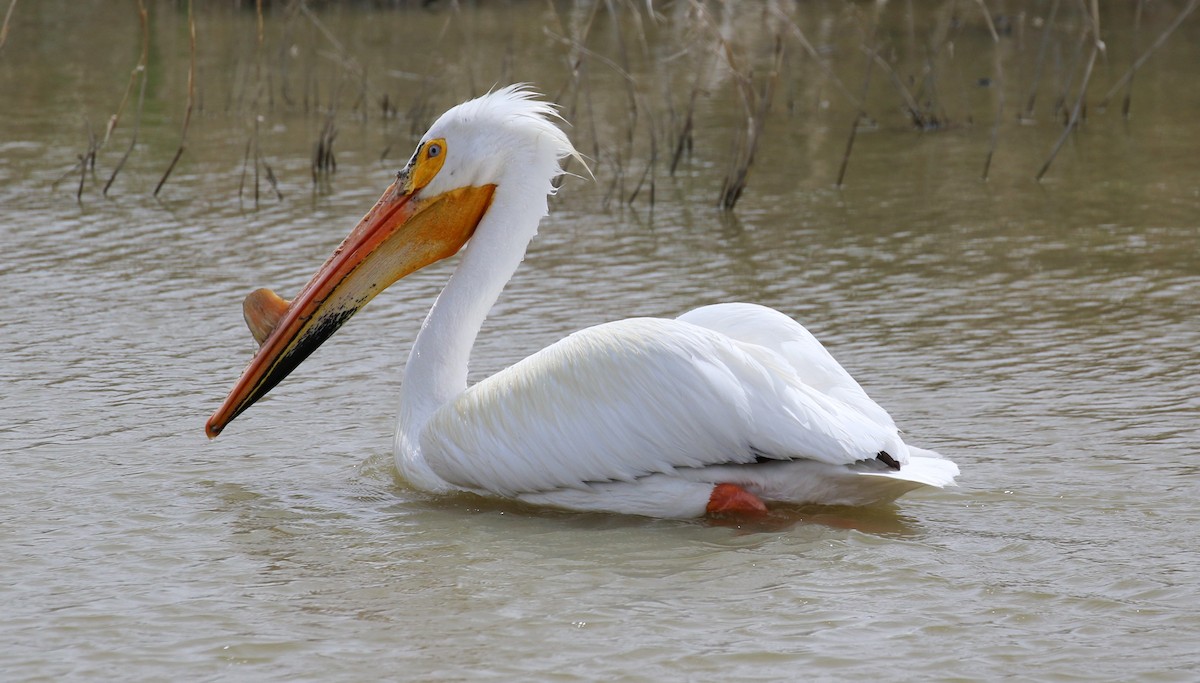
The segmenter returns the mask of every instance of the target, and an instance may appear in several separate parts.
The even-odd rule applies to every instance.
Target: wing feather
[[[806,385],[838,399],[882,424],[894,426],[893,420],[887,412],[867,395],[861,386],[805,327],[779,311],[761,305],[745,303],[725,303],[705,306],[690,311],[676,319],[714,330],[740,341],[773,350],[783,358]]]
[[[897,438],[892,423],[880,424],[850,404],[806,382],[786,356],[767,346],[737,339],[720,331],[679,320],[635,318],[584,329],[475,385],[438,410],[421,433],[421,449],[434,472],[455,485],[505,495],[577,487],[597,482],[635,480],[655,473],[674,474],[678,469],[752,463],[762,452],[779,459],[808,458],[832,464],[847,464],[872,457]]]

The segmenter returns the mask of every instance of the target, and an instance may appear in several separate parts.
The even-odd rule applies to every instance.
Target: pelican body
[[[740,302],[705,306],[674,319],[630,318],[583,329],[474,385],[467,386],[468,359],[478,331],[537,232],[564,158],[580,156],[557,124],[555,109],[521,86],[510,86],[451,108],[434,123],[397,179],[292,302],[264,289],[251,293],[244,304],[245,318],[260,347],[227,398],[205,426],[210,438],[277,384],[378,292],[426,265],[462,251],[462,259],[425,319],[406,363],[395,442],[395,465],[412,486],[435,492],[467,491],[561,508],[679,518],[718,514],[762,514],[771,503],[865,505],[890,501],[915,488],[952,485],[958,466],[937,454],[905,444],[893,420],[802,325],[772,309]]]

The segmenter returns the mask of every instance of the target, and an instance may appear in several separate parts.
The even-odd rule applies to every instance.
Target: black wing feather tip
[[[891,456],[890,454],[885,451],[881,451],[877,454],[876,458],[892,469],[897,470],[901,469],[900,463]]]

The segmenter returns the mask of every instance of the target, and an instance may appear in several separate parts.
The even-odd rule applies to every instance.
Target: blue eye
[[[442,150],[441,146],[437,144],[430,144],[427,149],[427,158],[433,158],[438,156],[441,154]]]

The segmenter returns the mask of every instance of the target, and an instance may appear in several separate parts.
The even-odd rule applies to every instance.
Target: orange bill
[[[279,383],[374,296],[408,274],[455,254],[470,238],[492,200],[495,185],[461,188],[426,198],[419,191],[428,179],[418,184],[403,172],[299,293],[290,303],[268,290],[259,290],[248,296],[243,308],[248,326],[261,345],[229,395],[205,425],[209,438],[219,435],[226,425]]]

